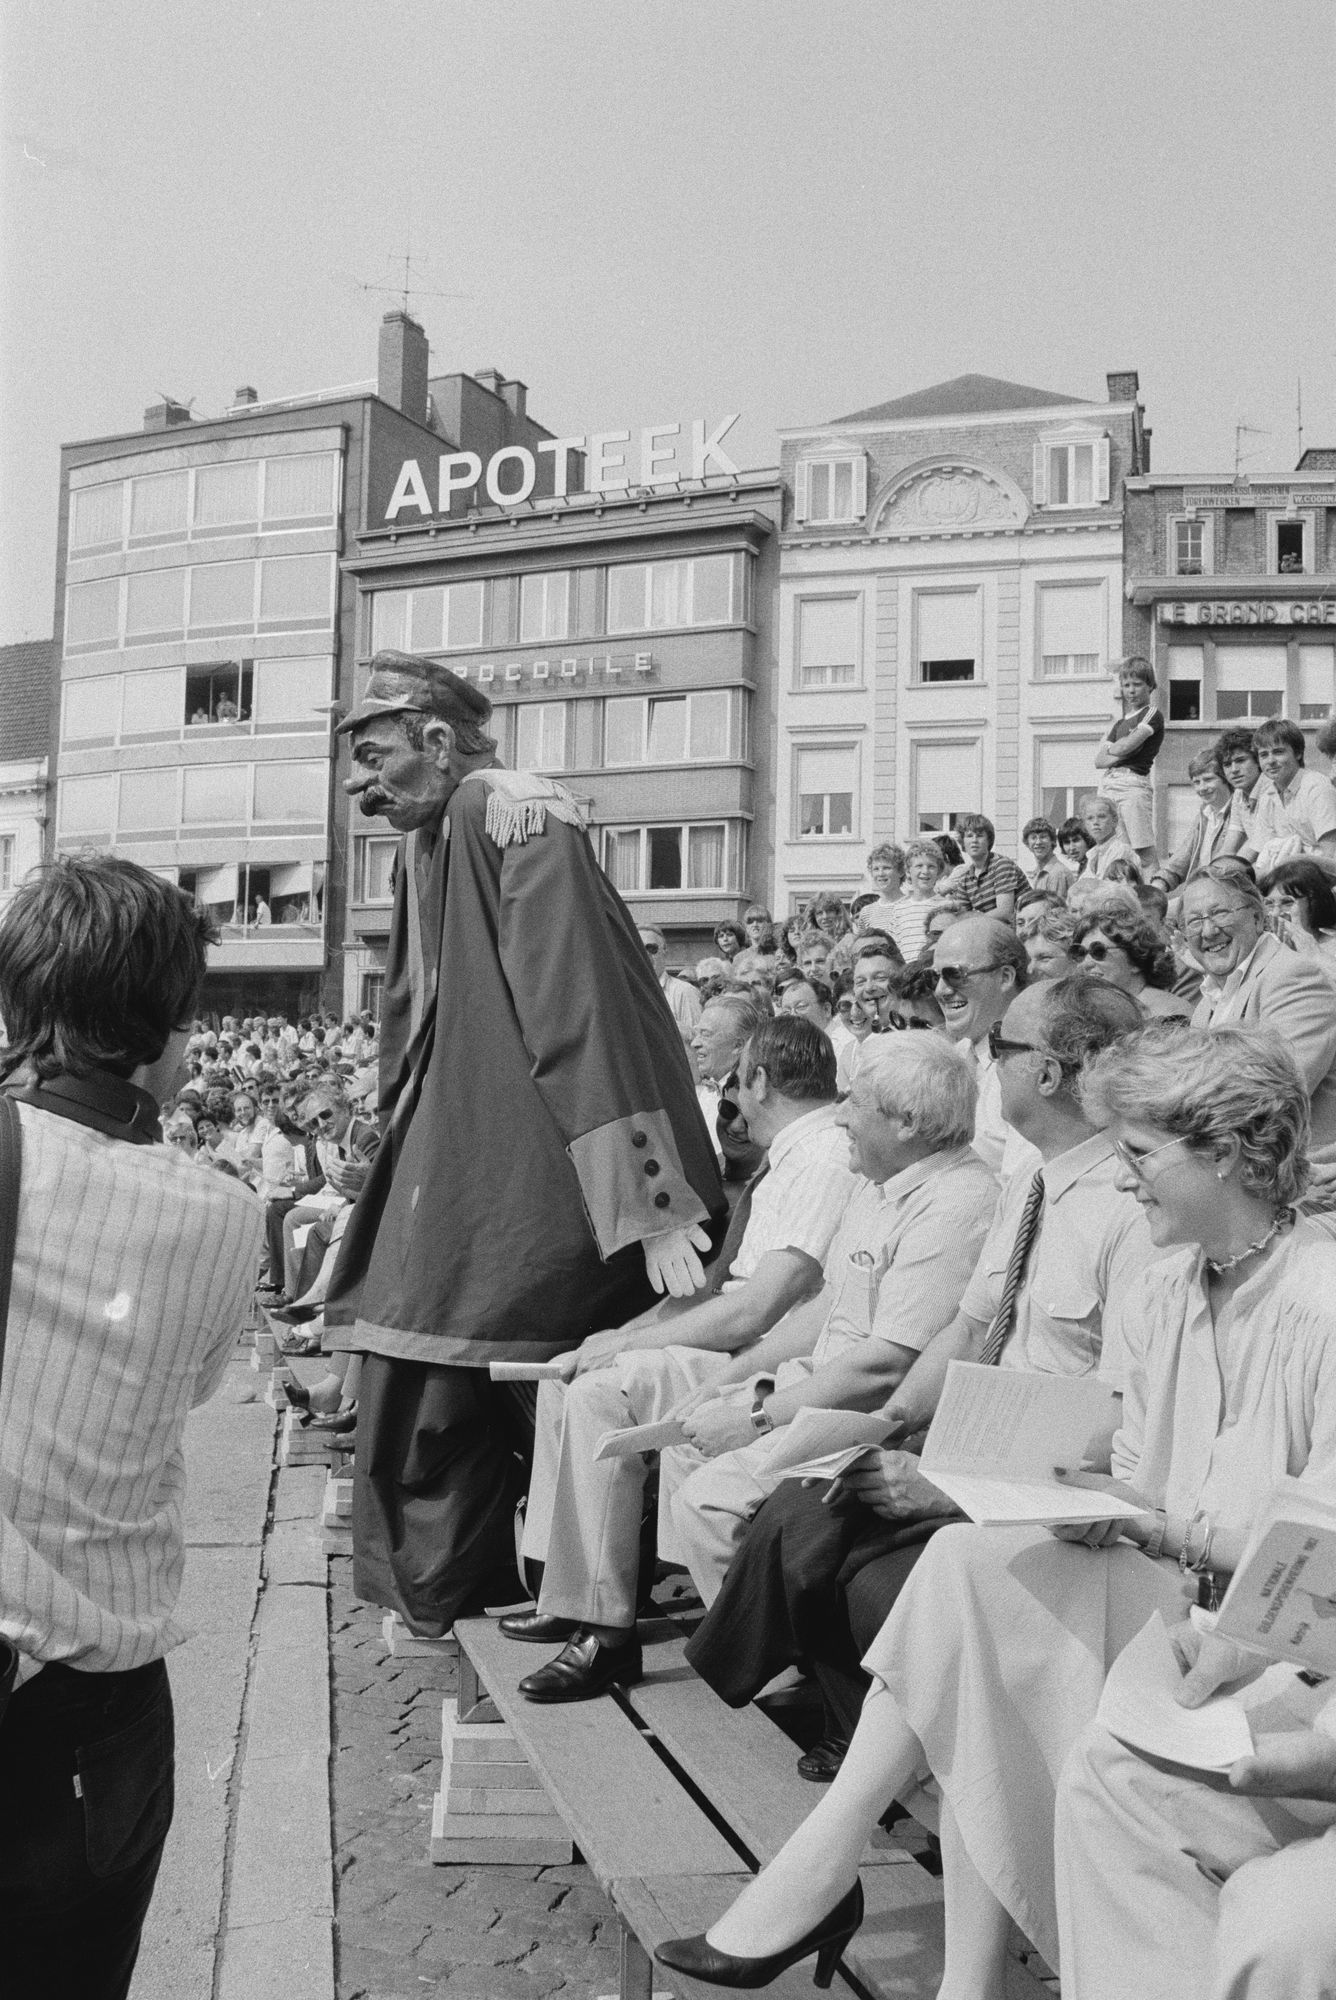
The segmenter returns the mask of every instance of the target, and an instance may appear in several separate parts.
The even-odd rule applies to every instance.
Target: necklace
[[[1216,1275],[1226,1274],[1264,1249],[1273,1239],[1293,1218],[1293,1210],[1286,1208],[1278,1212],[1271,1226],[1261,1238],[1247,1246],[1233,1257],[1225,1259],[1206,1257],[1208,1268]]]

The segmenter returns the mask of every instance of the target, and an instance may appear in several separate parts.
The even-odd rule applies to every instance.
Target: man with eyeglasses
[[[987,1037],[1027,979],[1027,954],[1011,925],[986,915],[961,918],[944,931],[933,947],[932,966],[936,976],[935,996],[942,1011],[944,1032],[969,1052],[977,1072],[978,1094],[974,1148],[991,1172],[1006,1177],[1030,1161],[1029,1151],[1004,1122]]]
[[[1134,1196],[1120,1192],[1114,1146],[1086,1117],[1076,1087],[1085,1060],[1144,1023],[1135,1002],[1119,990],[1076,973],[1017,993],[989,1032],[1005,1114],[1034,1148],[1037,1171],[1017,1175],[1006,1185],[958,1311],[913,1361],[884,1408],[889,1431],[918,1441],[932,1419],[951,1359],[1065,1374],[1099,1374],[1120,1389],[1125,1365],[1122,1323],[1136,1309],[1142,1273],[1156,1252]],[[950,1503],[919,1474],[913,1449],[872,1453],[842,1476],[840,1498],[824,1505],[822,1492],[788,1481],[759,1509],[687,1657],[729,1704],[740,1707],[781,1670],[803,1657],[814,1663],[830,1710],[830,1733],[802,1774],[818,1780],[834,1775],[868,1684],[858,1662],[893,1606],[925,1540],[952,1515]]]
[[[1242,1026],[1272,1028],[1285,1042],[1303,1075],[1310,1098],[1313,1149],[1336,1145],[1336,999],[1330,978],[1315,959],[1295,952],[1266,929],[1266,907],[1260,889],[1238,865],[1216,864],[1190,881],[1183,891],[1182,926],[1189,952],[1203,972],[1202,994],[1192,1018],[1193,1027]]]
[[[667,971],[667,947],[663,933],[651,927],[641,927],[639,934],[641,942],[652,961],[662,990],[685,1043],[690,1047],[693,1033],[700,1017],[702,1006],[700,994],[689,982],[676,977]]]

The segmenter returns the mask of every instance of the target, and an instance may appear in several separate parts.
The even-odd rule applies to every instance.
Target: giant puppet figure
[[[400,1611],[415,1632],[432,1637],[514,1584],[515,1408],[487,1373],[489,1362],[545,1360],[645,1309],[661,1291],[683,1297],[704,1279],[699,1257],[723,1226],[724,1196],[679,1032],[631,916],[596,861],[576,799],[548,779],[499,766],[486,696],[446,668],[405,654],[379,652],[359,708],[339,728],[353,739],[349,793],[402,834],[380,1035],[380,1147],[347,1228],[325,1315],[333,1345],[365,1355],[359,1394],[354,1507],[355,1591]]]

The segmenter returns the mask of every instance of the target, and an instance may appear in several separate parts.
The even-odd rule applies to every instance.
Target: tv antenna
[[[472,295],[425,288],[415,282],[415,268],[430,262],[429,257],[414,259],[410,244],[403,253],[391,253],[386,262],[403,265],[402,280],[389,285],[352,279],[353,286],[362,292],[398,297],[402,311],[408,315],[410,298],[434,298],[464,300]]]
[[[1258,455],[1254,452],[1245,453],[1242,448],[1242,441],[1245,436],[1256,436],[1269,437],[1273,433],[1246,423],[1238,423],[1235,427],[1234,481],[1238,484],[1243,476],[1242,468],[1246,459]]]

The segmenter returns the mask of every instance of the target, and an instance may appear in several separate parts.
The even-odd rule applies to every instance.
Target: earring
[[[1227,1176],[1227,1172],[1219,1172],[1217,1175],[1218,1182],[1223,1183]]]

